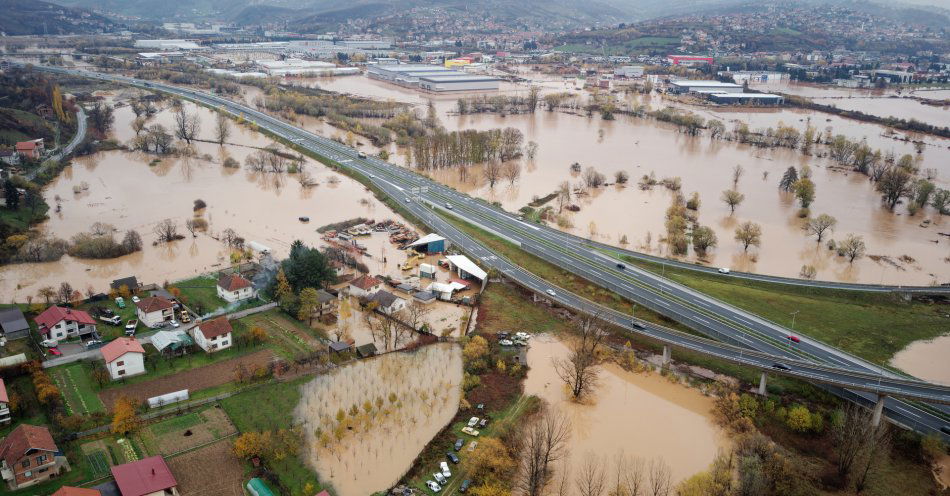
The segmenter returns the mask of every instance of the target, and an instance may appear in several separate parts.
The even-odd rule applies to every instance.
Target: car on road
[[[444,486],[446,484],[447,480],[443,474],[439,472],[437,472],[433,474],[434,479],[440,484]]]
[[[471,481],[468,479],[464,479],[466,480],[463,480],[458,490],[459,490],[460,493],[464,493],[468,490],[471,485]]]
[[[93,339],[83,343],[83,346],[88,349],[91,348],[95,347],[102,344],[104,342],[102,341],[97,339]]]
[[[462,438],[458,438],[455,443],[454,446],[455,451],[460,451],[464,444],[464,440]]]
[[[792,369],[788,366],[784,364],[778,363],[774,363],[770,366],[773,368],[781,370],[785,370],[787,371]]]
[[[449,478],[452,476],[451,471],[447,462],[443,461],[444,462],[440,462],[440,466],[441,472],[444,477]]]
[[[625,264],[621,263],[617,263],[616,266],[619,270],[623,270],[626,268]]]
[[[449,203],[445,203],[445,208],[449,210],[452,210],[453,208],[451,204]]]
[[[405,198],[405,203],[411,203],[411,202],[410,198]]]
[[[556,296],[556,294],[554,290],[552,289],[547,289],[545,292],[549,295],[553,297],[554,296]]]
[[[721,274],[728,274],[731,272],[730,268],[726,267],[722,267],[718,269],[718,272]]]
[[[940,430],[944,433],[948,435],[950,435],[950,426],[941,426]]]
[[[41,342],[41,345],[45,347],[50,348],[58,346],[58,341],[49,339],[46,339]]]
[[[450,451],[446,453],[448,459],[454,464],[459,464],[460,462],[458,456]]]
[[[131,300],[134,302],[132,303],[136,303],[140,302],[140,298],[137,296],[132,295]]]
[[[126,306],[124,299],[121,297],[116,297],[115,300],[116,304],[120,309],[124,309]]]
[[[788,335],[787,338],[788,340],[793,342],[796,343],[800,343],[800,339],[798,336],[792,335]]]
[[[361,151],[357,153],[359,158],[363,159],[367,158],[367,154],[364,152]]]
[[[631,321],[630,323],[632,327],[633,327],[636,329],[645,329],[645,326],[640,323],[636,321]]]
[[[440,485],[435,482],[431,480],[427,480],[426,485],[428,489],[434,492],[438,492],[442,489]]]
[[[467,424],[468,427],[474,427],[478,424],[479,420],[479,418],[477,417],[471,417]]]
[[[63,354],[59,349],[55,347],[51,347],[48,351],[53,355],[56,356],[60,356]]]

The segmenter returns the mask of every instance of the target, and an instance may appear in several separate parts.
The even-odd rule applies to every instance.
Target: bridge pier
[[[879,426],[882,418],[883,409],[886,397],[887,395],[879,394],[876,402],[873,408],[872,421],[872,425],[875,427]]]
[[[767,376],[765,371],[761,372],[759,384],[757,392],[759,395],[764,396],[767,394]]]
[[[664,367],[669,364],[669,363],[671,359],[671,349],[669,345],[664,345],[663,347],[662,364]]]

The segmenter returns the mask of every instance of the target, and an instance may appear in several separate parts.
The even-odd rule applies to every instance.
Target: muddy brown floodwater
[[[648,461],[659,458],[671,466],[673,484],[707,468],[720,449],[728,449],[729,442],[724,432],[714,424],[711,414],[713,400],[686,386],[675,384],[656,374],[634,374],[612,364],[604,367],[599,376],[599,384],[589,404],[580,404],[570,401],[568,392],[554,370],[552,359],[566,357],[570,351],[563,343],[551,336],[538,336],[531,340],[527,358],[530,369],[525,384],[525,393],[541,397],[555,410],[563,412],[571,420],[572,434],[567,465],[573,467],[575,476],[585,456],[592,453],[608,461],[621,452]],[[607,467],[609,481],[612,467]]]
[[[65,239],[89,229],[95,221],[110,223],[122,234],[127,229],[138,229],[146,244],[141,252],[110,260],[81,260],[66,256],[57,262],[0,266],[0,299],[23,301],[45,285],[57,286],[64,281],[84,292],[89,285],[97,291],[106,291],[111,280],[135,274],[141,282],[161,284],[229,266],[229,253],[222,243],[210,237],[231,228],[248,241],[257,241],[271,248],[278,258],[285,256],[295,238],[313,246],[322,244],[315,229],[321,225],[359,217],[402,220],[356,181],[332,171],[313,160],[305,160],[305,167],[319,184],[313,188],[303,188],[292,174],[253,173],[243,168],[244,158],[272,141],[261,134],[232,123],[232,135],[227,146],[201,142],[195,144],[198,157],[207,154],[211,159],[168,157],[151,166],[155,156],[136,152],[110,151],[77,159],[43,190],[49,204],[56,206],[55,197],[61,197],[62,212],[50,211],[50,218],[39,229]],[[173,219],[187,239],[153,247],[153,226],[165,218]],[[184,221],[193,216],[193,201],[202,198],[208,205],[202,215],[209,223],[209,231],[193,238],[184,228]],[[115,110],[114,136],[123,143],[135,136],[130,124],[134,117],[128,105]],[[202,139],[212,139],[214,118],[212,111],[186,103],[186,108],[202,117]],[[167,108],[151,120],[172,128],[172,114]],[[243,165],[236,169],[224,168],[222,162],[231,156]],[[300,223],[298,216],[310,216],[310,224]],[[78,194],[73,192],[73,186],[89,186]]]
[[[950,335],[944,335],[931,340],[914,341],[892,358],[890,364],[918,378],[945,384],[950,384],[950,366],[948,366],[948,357],[950,357]]]
[[[455,415],[461,399],[462,359],[460,346],[444,343],[428,346],[410,353],[397,352],[355,362],[313,380],[302,387],[302,398],[294,413],[296,419],[303,427],[310,462],[324,482],[329,482],[339,496],[364,496],[391,487],[409,468],[420,451]]]

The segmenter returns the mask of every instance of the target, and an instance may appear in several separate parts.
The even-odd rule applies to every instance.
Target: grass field
[[[549,308],[535,304],[522,294],[516,287],[502,284],[490,284],[481,295],[482,301],[477,319],[477,325],[479,332],[491,333],[506,332],[517,332],[522,331],[532,333],[557,332],[563,330],[567,327],[567,323],[550,312]]]
[[[792,313],[796,311],[794,332],[809,336],[878,364],[885,363],[896,353],[913,341],[930,339],[946,333],[950,322],[950,305],[906,301],[895,295],[809,288],[744,280],[667,267],[664,276],[675,281],[787,327],[792,326]],[[648,262],[627,260],[631,263],[655,272],[661,272],[661,265]]]
[[[199,414],[195,412],[173,418],[151,425],[150,428],[155,435],[163,435],[173,431],[186,429],[203,422]]]
[[[77,362],[55,370],[54,375],[66,400],[67,406],[71,414],[86,415],[90,413],[105,411],[104,405],[98,397],[92,384],[86,366]]]
[[[225,307],[229,304],[217,295],[216,285],[218,281],[212,276],[199,276],[191,279],[179,281],[172,285],[178,288],[181,292],[180,298],[189,308],[199,314],[209,313],[221,307]]]

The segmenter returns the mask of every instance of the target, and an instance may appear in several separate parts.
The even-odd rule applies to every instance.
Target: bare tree
[[[587,188],[596,188],[602,186],[606,181],[606,177],[591,166],[584,170],[583,179],[584,183]]]
[[[191,218],[186,221],[185,225],[187,230],[191,233],[193,237],[197,237],[197,232],[207,229],[207,221],[202,218]]]
[[[570,387],[573,398],[578,399],[591,392],[596,386],[599,371],[600,359],[599,354],[602,343],[607,336],[607,333],[595,317],[588,317],[575,321],[574,326],[576,335],[571,345],[572,349],[567,358],[554,359],[553,364],[556,372],[561,379]]]
[[[188,114],[184,106],[180,106],[174,113],[175,129],[175,136],[189,144],[195,139],[200,129],[200,117],[196,114]]]
[[[572,496],[572,492],[570,487],[571,479],[571,467],[565,462],[561,463],[557,470],[558,475],[557,480],[553,485],[553,493],[557,496]]]
[[[512,185],[520,178],[521,172],[521,166],[518,162],[512,161],[505,164],[502,172],[505,179],[507,179],[510,185]]]
[[[179,239],[178,228],[177,224],[171,219],[167,218],[155,225],[153,231],[158,238],[158,242],[170,242]]]
[[[116,229],[111,224],[100,222],[96,222],[91,225],[90,231],[93,235],[100,236],[111,233]]]
[[[532,141],[528,141],[526,148],[526,155],[529,160],[533,160],[537,154],[538,148],[538,143]]]
[[[671,470],[668,464],[661,459],[657,458],[651,461],[649,473],[649,491],[652,496],[667,496],[671,493],[672,487]]]
[[[308,170],[301,168],[297,174],[298,181],[303,188],[309,188],[315,186],[317,183],[310,172]]]
[[[502,164],[494,159],[484,164],[482,173],[491,188],[493,188],[497,182],[502,178]]]
[[[230,124],[229,119],[223,113],[218,113],[216,119],[216,124],[215,128],[216,134],[216,139],[219,145],[223,145],[231,133]]]
[[[624,456],[618,462],[617,471],[623,474],[624,485],[628,496],[640,496],[647,484],[645,477],[645,463],[643,459],[639,457],[630,457]],[[623,463],[622,467],[619,462]]]
[[[400,312],[401,319],[415,330],[420,330],[424,327],[428,326],[428,319],[431,312],[431,307],[417,302],[411,302],[402,310]]]
[[[822,214],[817,217],[808,221],[804,228],[810,235],[813,234],[817,236],[817,243],[820,244],[826,231],[833,228],[837,222],[835,218],[827,214]]]
[[[588,452],[577,476],[575,479],[575,487],[579,496],[603,496],[607,486],[603,460],[592,452]]]
[[[744,172],[744,169],[741,164],[738,164],[733,168],[732,173],[733,185],[733,189],[736,189],[739,181]]]
[[[71,285],[67,282],[62,282],[56,294],[57,300],[61,303],[65,304],[70,302],[74,291]]]
[[[849,259],[849,263],[853,264],[854,260],[862,257],[866,252],[866,245],[862,236],[857,236],[853,234],[849,234],[844,242],[839,246],[839,250]]]
[[[834,442],[835,462],[838,475],[843,483],[847,486],[853,481],[858,494],[866,488],[869,481],[880,467],[881,463],[889,453],[892,431],[885,421],[876,426],[872,425],[873,415],[870,410],[854,405],[848,405],[844,411],[836,411],[831,418],[831,434]]]
[[[735,233],[735,240],[741,242],[745,251],[747,251],[750,245],[759,246],[761,242],[761,237],[762,231],[761,226],[748,220],[737,227]]]
[[[571,200],[571,190],[570,185],[568,181],[564,181],[559,184],[557,191],[558,211],[561,212],[566,204],[569,204]]]
[[[396,330],[399,325],[395,320],[387,316],[379,315],[372,311],[366,311],[364,314],[364,319],[372,334],[375,341],[384,343],[384,347],[385,351],[390,351],[393,347],[394,335]]]
[[[744,194],[740,193],[734,189],[729,190],[724,190],[721,197],[722,201],[726,203],[730,208],[731,213],[734,213],[736,207],[744,201]]]
[[[570,422],[563,414],[557,413],[545,408],[542,412],[530,420],[520,437],[521,441],[521,461],[515,484],[525,494],[529,496],[537,496],[543,493],[550,479],[550,470],[551,464],[561,459],[567,453],[567,445],[571,432]]]

